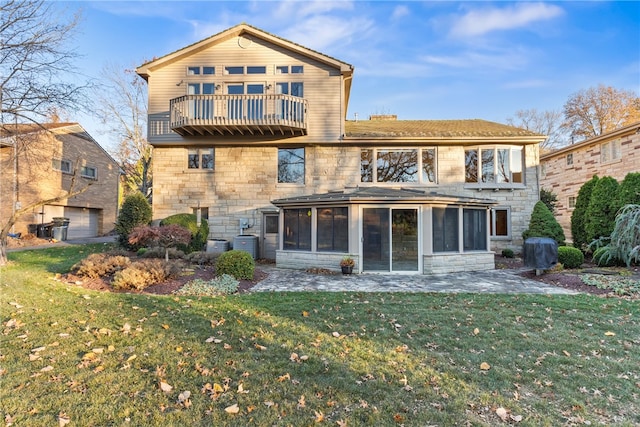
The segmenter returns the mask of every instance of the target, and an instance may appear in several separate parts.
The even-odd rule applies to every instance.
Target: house
[[[553,192],[557,197],[557,202],[554,213],[556,218],[563,229],[568,241],[571,241],[571,218],[580,188],[595,175],[599,177],[610,176],[621,182],[629,172],[640,172],[640,121],[616,130],[576,143],[567,146],[541,156],[540,161],[541,175],[540,182],[543,189]]]
[[[69,189],[74,173],[79,175],[74,185],[74,190],[88,186],[87,190],[75,196],[35,208],[19,217],[11,232],[24,234],[51,231],[37,226],[50,223],[55,218],[67,218],[69,222],[66,231],[66,238],[71,239],[103,235],[112,232],[117,215],[119,188],[121,170],[115,160],[77,123],[49,123],[40,125],[4,125],[0,130],[0,157],[1,173],[0,196],[1,200],[0,217],[4,223],[14,212],[39,201],[56,198]]]
[[[225,239],[233,246],[246,245],[260,257],[275,259],[278,266],[301,269],[312,267],[339,270],[339,261],[347,254],[356,259],[356,272],[408,272],[428,274],[494,268],[494,251],[511,247],[520,252],[532,209],[538,198],[538,145],[545,137],[509,126],[482,120],[399,120],[394,116],[371,116],[370,120],[346,121],[354,66],[243,23],[137,67],[137,73],[148,82],[149,116],[148,140],[154,147],[153,173],[154,181],[153,219],[158,219],[180,212],[195,212],[208,219],[211,239]]]

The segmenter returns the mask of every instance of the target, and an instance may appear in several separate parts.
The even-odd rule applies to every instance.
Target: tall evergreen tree
[[[588,243],[599,238],[610,236],[614,228],[616,211],[617,213],[616,202],[617,192],[619,185],[614,177],[606,176],[599,179],[593,190],[586,213],[585,224],[585,229],[587,236]]]
[[[599,179],[595,174],[592,179],[583,184],[578,193],[574,210],[571,217],[571,231],[573,242],[573,246],[584,251],[586,249],[586,245],[590,243],[585,228],[586,214],[592,194],[593,190]]]

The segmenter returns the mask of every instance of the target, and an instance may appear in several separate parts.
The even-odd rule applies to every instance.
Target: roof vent
[[[389,115],[371,115],[369,116],[369,120],[388,121],[393,121],[397,120],[397,115],[393,115],[387,114]]]

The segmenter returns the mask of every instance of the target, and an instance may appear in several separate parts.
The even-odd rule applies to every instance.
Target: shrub
[[[220,254],[216,263],[216,273],[219,275],[227,274],[239,279],[245,279],[249,280],[253,279],[255,263],[252,257],[248,252],[239,250],[231,250]]]
[[[147,260],[137,261],[133,263],[128,267],[116,273],[113,278],[112,285],[115,289],[138,290],[143,290],[149,286],[166,280],[170,278],[177,277],[180,271],[180,266],[176,263],[167,263],[157,259],[149,259]]]
[[[215,265],[216,261],[220,254],[218,253],[210,253],[201,251],[197,251],[187,255],[185,258],[187,261],[193,264],[204,265]]]
[[[508,248],[504,249],[503,249],[501,253],[503,257],[508,258],[514,258],[515,255],[513,250]]]
[[[586,212],[592,195],[593,189],[599,179],[595,174],[592,179],[583,184],[578,193],[574,210],[571,217],[571,231],[573,243],[573,246],[585,252],[587,245],[592,241],[588,239],[585,228],[586,216]]]
[[[189,230],[177,224],[172,224],[159,227],[143,226],[139,226],[133,229],[129,236],[129,244],[139,244],[147,246],[164,248],[165,252],[165,260],[169,261],[169,249],[173,247],[185,247],[191,242],[191,234]]]
[[[549,190],[541,189],[540,192],[540,201],[541,201],[545,204],[552,214],[555,213],[555,207],[557,203],[557,195],[551,191]]]
[[[617,196],[618,183],[615,179],[609,176],[605,176],[598,180],[593,190],[586,212],[585,225],[585,229],[588,243],[599,238],[609,236],[613,230],[616,214],[615,199]]]
[[[173,293],[179,295],[215,296],[219,295],[230,294],[237,292],[239,283],[237,279],[232,276],[227,274],[224,274],[209,281],[205,281],[201,279],[196,279],[186,283],[183,287]]]
[[[584,254],[578,249],[574,247],[564,246],[558,246],[558,262],[566,268],[572,269],[580,267],[584,262]]]
[[[538,201],[535,205],[530,220],[529,228],[523,232],[523,238],[526,239],[530,237],[548,237],[554,239],[560,247],[565,244],[565,237],[562,228],[547,207],[542,201]]]
[[[137,256],[142,257],[148,250],[148,248],[141,248],[136,252]]]
[[[150,223],[152,218],[152,212],[151,207],[146,198],[139,192],[130,195],[126,198],[122,206],[114,227],[118,237],[118,243],[123,247],[133,250],[139,249],[139,246],[134,246],[129,243],[129,235],[134,228],[140,225],[146,225]]]
[[[184,259],[186,256],[184,252],[175,248],[169,248],[168,251],[164,249],[159,247],[149,248],[145,250],[143,254],[140,255],[141,258],[156,258],[160,259],[165,258],[168,252],[169,259],[173,259],[175,260],[180,259]]]
[[[131,262],[129,258],[121,255],[112,255],[104,253],[97,253],[90,255],[76,264],[71,269],[71,271],[80,276],[91,278],[98,278],[112,275],[112,274],[129,266]]]
[[[615,207],[619,209],[623,208],[625,205],[632,204],[640,205],[640,172],[636,172],[634,173],[628,173],[620,184],[615,202]]]
[[[616,216],[614,229],[610,236],[608,245],[598,248],[594,253],[594,261],[599,265],[613,265],[617,264],[624,265],[628,267],[632,264],[640,264],[640,205],[636,204],[630,204],[623,207]],[[593,245],[599,242],[594,241]]]
[[[181,214],[176,214],[166,218],[161,221],[160,225],[164,226],[173,224],[182,226],[191,232],[191,240],[190,244],[177,247],[187,253],[194,251],[201,251],[206,243],[209,232],[209,227],[206,219],[202,219],[199,228],[197,224],[197,216],[194,214],[188,214],[185,213]]]

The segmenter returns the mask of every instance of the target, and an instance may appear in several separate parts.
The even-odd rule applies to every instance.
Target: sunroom
[[[367,187],[355,187],[339,191],[280,199],[271,202],[280,209],[279,219],[280,223],[279,248],[276,252],[277,267],[298,269],[321,268],[338,271],[340,260],[347,255],[356,260],[355,273],[443,274],[456,272],[494,269],[494,255],[490,248],[490,209],[497,204],[495,200],[444,195],[418,189]]]

